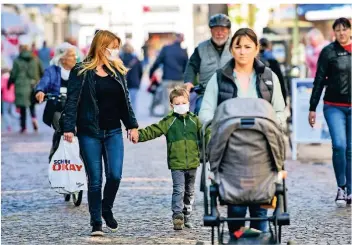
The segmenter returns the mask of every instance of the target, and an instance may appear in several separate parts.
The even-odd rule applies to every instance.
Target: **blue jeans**
[[[3,111],[4,125],[6,129],[10,129],[12,125],[11,123],[11,119],[10,114],[12,112],[12,108],[14,104],[9,102],[3,101],[2,107]]]
[[[203,98],[204,95],[199,95],[196,101],[196,103],[194,112],[198,117],[199,113],[201,106]]]
[[[89,210],[91,218],[91,225],[98,224],[102,224],[102,212],[111,212],[116,195],[121,181],[123,164],[124,150],[122,131],[120,127],[119,129],[107,130],[100,130],[99,134],[95,136],[83,134],[78,135],[81,154],[84,161],[88,178],[88,198]],[[102,184],[102,156],[104,160],[104,164],[106,180],[103,195],[103,201],[101,192]]]
[[[332,141],[333,155],[333,165],[335,173],[336,180],[339,187],[347,186],[347,195],[351,194],[351,147],[352,143],[351,138],[351,107],[347,107],[335,106],[325,104],[323,109],[325,118],[328,126]]]
[[[137,96],[139,89],[137,88],[129,88],[129,92],[132,106],[134,112],[136,115],[137,103]]]
[[[247,206],[233,205],[228,205],[228,218],[243,218],[246,216],[247,208],[248,206],[250,214],[250,217],[261,217],[259,218],[267,217],[267,209],[261,208],[260,209],[260,205],[251,205]],[[231,237],[233,237],[233,233],[238,230],[243,226],[245,226],[245,222],[239,221],[229,221],[228,224],[229,232]],[[265,232],[267,232],[268,228],[267,226],[268,222],[269,221],[251,221],[250,223],[250,227]]]

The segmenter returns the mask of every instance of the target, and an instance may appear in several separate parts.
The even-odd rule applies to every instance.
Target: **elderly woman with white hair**
[[[308,72],[307,77],[312,78],[314,78],[316,74],[317,68],[318,59],[321,52],[324,47],[329,43],[324,37],[322,33],[319,29],[315,28],[313,28],[307,33],[306,38],[307,45],[306,50],[306,63],[308,70]]]
[[[60,88],[67,88],[70,72],[77,62],[76,47],[66,42],[64,42],[55,49],[55,53],[53,58],[50,62],[50,66],[46,69],[45,68],[44,74],[36,88],[36,98],[39,102],[39,103],[43,102],[45,94],[49,93],[55,95],[60,95]],[[44,123],[50,127],[52,126],[56,130],[53,137],[53,145],[50,153],[49,158],[50,159],[56,149],[60,136],[57,131],[59,130],[59,121],[61,113],[63,109],[61,103],[57,103],[54,101],[48,101],[45,108],[43,118]]]

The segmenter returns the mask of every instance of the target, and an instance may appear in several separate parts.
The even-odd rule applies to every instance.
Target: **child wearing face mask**
[[[200,156],[201,130],[202,126],[197,116],[189,111],[189,93],[184,87],[176,87],[171,92],[169,97],[171,106],[173,110],[165,117],[162,120],[143,129],[139,129],[139,139],[134,139],[134,142],[143,142],[154,139],[163,135],[166,137],[168,153],[167,151],[168,167],[171,171],[173,183],[172,206],[174,230],[182,230],[184,226],[188,228],[192,228],[190,217],[194,200],[194,187],[197,169],[200,164]],[[210,130],[206,136],[207,142],[210,134]]]

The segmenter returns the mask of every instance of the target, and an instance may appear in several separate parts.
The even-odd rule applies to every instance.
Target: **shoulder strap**
[[[222,73],[221,75],[221,71],[222,70],[218,69],[216,71],[217,84],[219,89],[218,95],[217,102],[219,105],[220,97],[220,89],[221,77]]]
[[[221,69],[217,69],[216,71],[217,77],[216,75],[217,79],[217,83],[220,84],[221,80]]]
[[[273,80],[271,68],[265,67],[264,71],[260,78],[260,90],[262,97],[270,103],[271,103],[273,95]]]

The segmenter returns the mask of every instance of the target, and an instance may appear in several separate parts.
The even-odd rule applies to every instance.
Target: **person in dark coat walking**
[[[134,53],[134,49],[133,49],[132,45],[127,43],[127,44],[123,45],[122,49],[122,53],[120,57],[124,64],[129,70],[127,73],[126,78],[127,82],[127,86],[129,90],[131,99],[132,107],[135,113],[136,113],[136,109],[137,97],[143,73],[143,67],[142,63]]]
[[[183,34],[175,34],[175,41],[171,45],[167,45],[162,48],[159,55],[154,63],[150,69],[149,78],[152,79],[154,72],[158,69],[160,65],[163,65],[163,73],[161,85],[163,89],[163,94],[162,98],[164,107],[164,115],[167,115],[169,111],[169,92],[176,86],[182,86],[183,84],[184,71],[185,71],[188,60],[188,55],[186,50],[181,47],[181,43],[183,40]],[[152,113],[154,108],[152,106],[151,111],[151,115]]]
[[[274,72],[277,76],[280,82],[281,87],[281,91],[286,105],[287,93],[286,84],[282,73],[281,70],[279,62],[276,60],[271,50],[271,43],[268,39],[264,38],[261,38],[259,42],[260,42],[260,48],[259,59]]]

